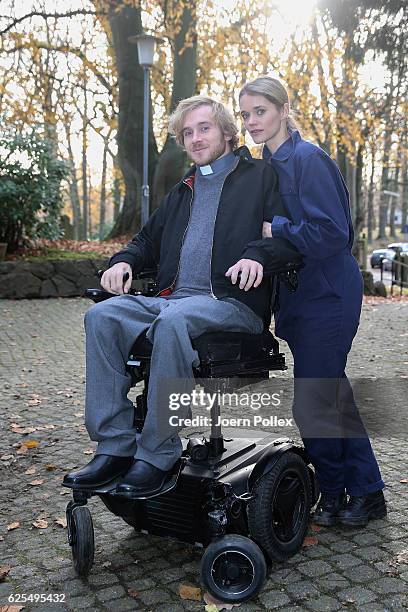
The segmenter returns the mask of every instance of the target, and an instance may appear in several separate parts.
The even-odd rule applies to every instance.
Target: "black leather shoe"
[[[337,523],[339,511],[345,508],[347,501],[347,497],[345,491],[336,495],[322,492],[318,505],[312,517],[313,522],[319,525],[326,526],[331,526]]]
[[[149,463],[142,460],[135,460],[128,472],[123,476],[123,482],[117,485],[115,493],[119,495],[134,496],[148,494],[158,492],[163,486],[170,472],[164,471]]]
[[[124,457],[114,456],[102,454],[96,454],[93,458],[87,465],[80,469],[69,473],[64,476],[63,485],[76,488],[82,488],[97,487],[106,484],[115,478],[126,473],[134,460],[134,456]]]
[[[387,513],[385,498],[382,490],[363,496],[351,496],[346,508],[339,513],[339,521],[342,525],[351,526],[366,526],[371,519],[375,519],[384,518]]]

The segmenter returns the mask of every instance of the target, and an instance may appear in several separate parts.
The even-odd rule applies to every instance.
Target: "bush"
[[[54,155],[52,144],[35,133],[23,134],[11,130],[0,134],[0,242],[8,242],[8,252],[12,253],[22,245],[25,239],[46,238],[53,239],[60,237],[59,214],[62,206],[61,189],[61,182],[67,175],[67,164]]]

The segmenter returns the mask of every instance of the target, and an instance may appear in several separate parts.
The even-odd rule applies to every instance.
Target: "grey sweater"
[[[236,157],[231,153],[211,163],[212,174],[203,174],[201,169],[197,168],[194,186],[194,195],[189,223],[185,235],[180,258],[180,265],[173,296],[177,297],[201,294],[210,294],[211,290],[210,282],[211,260],[211,255],[215,221],[218,209],[222,188],[226,177],[236,162]]]

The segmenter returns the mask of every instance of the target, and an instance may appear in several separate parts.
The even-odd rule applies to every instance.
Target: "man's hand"
[[[264,220],[262,230],[262,238],[268,238],[272,237],[271,225],[273,225],[269,222],[265,222]]]
[[[250,259],[241,259],[233,266],[228,269],[225,276],[230,277],[232,284],[235,284],[237,280],[239,272],[241,272],[241,276],[239,288],[248,291],[252,286],[255,288],[259,286],[263,278],[263,267],[260,263]]]
[[[128,293],[132,282],[132,267],[127,263],[123,262],[119,262],[104,272],[104,273],[101,279],[101,286],[107,291],[116,294]],[[130,274],[128,279],[123,285],[123,277],[126,273]]]

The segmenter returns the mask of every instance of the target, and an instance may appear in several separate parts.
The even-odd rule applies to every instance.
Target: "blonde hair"
[[[188,113],[202,106],[210,106],[212,109],[212,114],[215,121],[225,136],[229,136],[232,150],[236,148],[238,144],[238,128],[235,123],[233,116],[223,104],[206,96],[197,95],[180,101],[175,110],[169,118],[169,133],[175,136],[176,142],[182,146],[184,145],[183,130],[185,118]]]
[[[253,95],[261,95],[279,108],[282,108],[284,104],[288,104],[289,108],[289,115],[287,119],[287,128],[290,130],[299,130],[299,128],[291,110],[290,106],[288,93],[285,87],[278,79],[263,75],[245,84],[240,91],[239,98],[241,98],[244,94]]]

